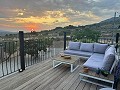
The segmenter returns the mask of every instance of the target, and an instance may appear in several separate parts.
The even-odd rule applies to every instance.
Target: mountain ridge
[[[13,32],[4,30],[0,30],[0,36],[5,36],[7,34],[16,34],[18,32]]]

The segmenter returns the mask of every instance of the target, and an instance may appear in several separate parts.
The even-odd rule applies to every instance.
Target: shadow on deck
[[[19,90],[99,90],[100,88],[99,86],[88,83],[81,81],[80,80],[79,76],[79,72],[81,68],[80,67],[72,73],[71,74],[69,66],[65,65],[62,65],[58,67],[53,69],[52,66],[52,60],[47,60],[45,61],[44,61],[40,63],[33,65],[29,67],[24,71],[20,73],[16,73],[12,75],[6,77],[0,80],[0,90],[14,90],[12,89]]]

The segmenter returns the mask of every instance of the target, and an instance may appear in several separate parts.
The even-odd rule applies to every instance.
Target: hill
[[[4,31],[6,30],[0,30],[0,36],[5,36],[7,34],[16,34],[16,32]]]
[[[120,26],[120,17],[114,17],[116,18],[113,17],[108,19],[107,19],[103,21],[102,21],[98,24],[101,24],[99,25],[103,27],[103,26],[107,28],[109,27],[110,28],[114,28],[112,27],[117,28]],[[114,25],[115,25],[115,26],[114,27]]]
[[[70,35],[75,32],[79,30],[84,30],[88,29],[91,30],[95,30],[101,32],[101,36],[110,37],[111,37],[111,35],[114,31],[114,33],[119,32],[120,32],[120,30],[118,30],[118,26],[120,29],[120,17],[116,17],[116,18],[113,17],[102,21],[101,22],[88,25],[82,26],[81,25],[77,26],[70,25],[63,27],[57,27],[54,29],[46,31],[43,31],[39,32],[40,34],[50,36],[48,35],[53,36],[58,36],[56,35],[62,36],[63,34],[63,32],[67,32],[67,35]]]

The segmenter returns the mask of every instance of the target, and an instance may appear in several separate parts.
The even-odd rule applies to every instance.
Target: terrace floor
[[[11,90],[15,89],[16,90],[99,90],[101,87],[98,86],[93,84],[88,83],[81,81],[80,82],[79,75],[79,70],[82,68],[80,67],[72,73],[71,74],[69,66],[66,65],[62,65],[58,67],[53,69],[52,66],[52,60],[46,60],[31,66],[27,68],[26,69],[26,70],[20,73],[16,73],[1,79],[0,80],[0,90]]]

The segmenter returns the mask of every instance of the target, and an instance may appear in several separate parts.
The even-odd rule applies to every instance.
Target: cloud
[[[76,25],[83,25],[90,24],[102,21],[103,20],[108,18],[113,17],[115,10],[120,11],[119,5],[120,7],[120,1],[118,0],[0,0],[0,24],[2,24],[1,26],[4,24],[10,25],[12,24],[13,26],[17,25],[21,26],[26,23],[37,23],[43,25],[43,28],[46,29],[46,27],[50,29],[55,27],[58,26],[63,26],[71,24]]]
[[[32,17],[24,18],[15,18],[13,19],[17,21],[14,23],[40,23],[44,24],[45,21],[45,24],[49,25],[53,25],[52,24],[57,21],[59,22],[63,22],[63,23],[68,21],[68,19],[66,17],[56,18],[50,16],[40,17],[36,17],[30,16]]]
[[[0,26],[4,27],[15,28],[17,27],[13,25],[10,25],[0,24]]]
[[[68,18],[64,16],[64,12],[60,11],[46,11],[45,13],[44,11],[44,16],[41,17],[37,16],[36,17],[32,16],[24,18],[15,18],[13,19],[17,21],[14,23],[38,23],[51,25],[55,23],[57,23],[61,22],[59,23],[63,22],[61,23],[67,22],[70,20]]]
[[[68,9],[64,10],[66,9],[63,10],[65,14],[64,15],[68,17],[69,17],[70,24],[71,23],[75,23],[72,25],[76,25],[74,24],[79,25],[84,25],[92,23],[99,22],[101,19],[102,18],[96,15],[91,11],[80,11],[74,10],[70,8]],[[86,24],[85,22],[86,20]],[[77,22],[77,23],[76,24],[76,22]]]
[[[16,25],[16,27],[13,27],[14,28],[18,28],[18,24],[20,27],[20,28],[25,27],[24,25],[31,23],[36,24],[34,23],[39,24],[45,26],[46,25],[51,26],[51,25],[55,26],[53,25],[60,23],[58,24],[69,22],[69,18],[65,17],[64,15],[65,13],[61,11],[45,11],[44,14],[45,15],[41,17],[37,16],[33,16],[25,17],[26,18],[21,17],[7,18],[0,18],[0,22],[1,20],[3,24],[1,26],[5,27],[6,26],[6,28],[11,28],[13,28],[11,27],[10,26],[10,25],[4,25],[4,23],[8,24],[11,23],[12,25]],[[12,10],[18,13],[18,11],[22,11],[20,10]],[[43,29],[45,29],[44,26]]]

